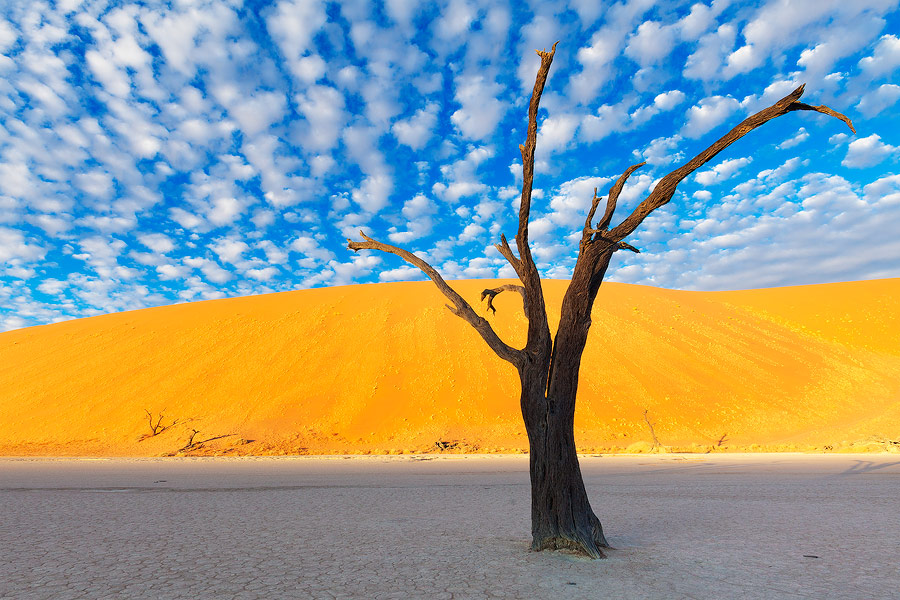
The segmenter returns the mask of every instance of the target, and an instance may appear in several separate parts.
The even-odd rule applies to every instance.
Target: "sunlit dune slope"
[[[0,455],[155,455],[177,452],[189,443],[225,435],[193,451],[243,454],[437,451],[442,441],[449,451],[514,451],[528,448],[519,412],[518,381],[513,368],[493,355],[473,330],[444,307],[445,300],[429,281],[327,288],[186,304],[83,319],[0,334]],[[582,364],[575,437],[583,451],[646,450],[652,440],[648,419],[661,445],[677,450],[864,448],[861,443],[879,441],[887,449],[900,435],[900,279],[730,292],[687,292],[611,283],[603,285],[594,310],[592,331]],[[503,339],[516,346],[524,343],[525,320],[518,295],[506,293],[496,298],[497,315],[489,317]],[[555,324],[567,281],[544,282],[551,322]],[[479,292],[495,282],[461,280],[453,285],[480,310]],[[141,441],[151,429],[145,410],[171,428]]]

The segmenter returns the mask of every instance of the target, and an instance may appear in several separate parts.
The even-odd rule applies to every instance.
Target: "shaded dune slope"
[[[518,408],[518,382],[514,368],[494,356],[471,328],[444,308],[444,299],[429,281],[340,287],[185,304],[76,320],[0,334],[0,455],[159,455],[183,449],[194,429],[194,442],[223,435],[193,452],[247,454],[436,451],[442,441],[449,451],[519,451],[528,447]],[[731,292],[688,292],[612,283],[602,286],[593,314],[593,326],[582,364],[575,437],[582,451],[647,450],[651,438],[644,411],[661,443],[674,449],[756,449],[863,448],[863,442],[900,440],[900,279]],[[497,315],[489,317],[504,340],[521,347],[526,326],[518,294],[502,294],[496,298]],[[551,323],[555,324],[567,281],[544,281]],[[476,306],[480,290],[496,282],[460,280],[453,285]],[[147,412],[176,425],[151,438]]]

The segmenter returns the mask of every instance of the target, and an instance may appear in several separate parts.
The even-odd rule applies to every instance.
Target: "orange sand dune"
[[[429,281],[327,288],[186,304],[95,317],[0,333],[0,455],[155,455],[179,452],[195,429],[194,442],[227,435],[192,450],[196,453],[272,454],[438,451],[437,442],[448,442],[448,451],[519,451],[528,447],[518,409],[518,380],[512,367],[494,356],[466,323],[449,313],[442,297]],[[730,292],[687,292],[611,283],[603,285],[594,311],[592,332],[582,365],[575,438],[583,451],[648,450],[652,438],[643,414],[646,409],[660,443],[673,450],[891,449],[900,432],[900,279]],[[502,337],[514,346],[523,344],[525,324],[518,295],[501,294],[492,321]],[[555,324],[566,281],[544,282],[551,320]],[[151,430],[144,410],[178,424],[153,437],[141,440]],[[488,281],[459,281],[454,284],[474,305]]]

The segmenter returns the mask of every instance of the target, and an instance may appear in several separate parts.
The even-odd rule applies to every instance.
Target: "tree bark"
[[[591,508],[584,485],[576,452],[573,427],[574,407],[574,396],[570,398],[550,398],[536,414],[524,414],[529,441],[531,493],[532,550],[566,549],[585,554],[592,558],[604,558],[601,548],[609,547],[603,533],[602,525]],[[523,392],[528,384],[523,380]]]
[[[614,249],[610,246],[604,250],[591,249],[577,264],[562,304],[561,316],[550,360],[546,391],[538,391],[539,383],[527,380],[528,372],[521,372],[523,394],[537,394],[539,398],[529,402],[523,401],[523,415],[529,440],[532,496],[532,549],[536,551],[547,549],[569,549],[584,553],[592,558],[604,558],[601,548],[609,547],[604,535],[601,523],[593,511],[587,496],[577,456],[574,435],[574,418],[581,359],[591,324],[590,311]],[[531,406],[536,414],[529,415],[526,406]]]

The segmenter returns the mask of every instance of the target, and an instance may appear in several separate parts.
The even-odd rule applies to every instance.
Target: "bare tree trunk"
[[[537,551],[548,549],[568,549],[584,553],[593,558],[600,558],[604,556],[601,548],[608,547],[600,522],[591,508],[584,485],[577,456],[573,431],[574,397],[563,399],[548,399],[546,410],[539,414],[526,416],[526,423],[533,423],[527,428],[530,450],[530,467],[532,516],[532,550]]]
[[[611,247],[588,260],[579,262],[563,301],[560,323],[553,346],[546,395],[542,394],[543,411],[533,416],[524,415],[530,446],[530,464],[532,491],[532,550],[566,548],[583,552],[595,559],[604,557],[600,548],[609,547],[604,536],[601,523],[591,508],[584,485],[577,456],[574,435],[574,417],[581,360],[591,323],[590,311],[613,251]],[[531,387],[522,378],[523,393]]]

